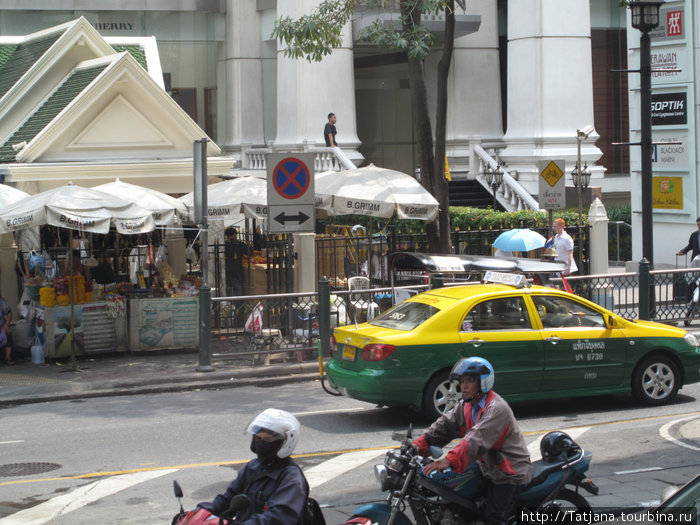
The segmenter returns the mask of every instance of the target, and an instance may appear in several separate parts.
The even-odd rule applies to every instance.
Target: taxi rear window
[[[404,331],[408,331],[412,330],[440,311],[438,308],[427,304],[409,301],[405,301],[370,321],[369,324],[376,326]]]

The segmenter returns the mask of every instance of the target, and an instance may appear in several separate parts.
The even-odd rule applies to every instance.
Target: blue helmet
[[[455,364],[450,374],[450,379],[454,381],[459,381],[462,375],[469,374],[479,375],[480,379],[480,384],[481,390],[484,394],[490,391],[493,387],[495,379],[495,373],[493,367],[486,359],[479,357],[470,357],[462,359]]]

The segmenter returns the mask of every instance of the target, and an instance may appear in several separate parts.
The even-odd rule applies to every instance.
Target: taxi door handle
[[[562,341],[562,338],[557,336],[551,336],[553,337],[549,337],[545,338],[545,341],[549,342],[554,345]]]
[[[467,340],[467,344],[471,344],[476,347],[478,347],[485,342],[485,340],[479,339],[473,339],[468,341]]]

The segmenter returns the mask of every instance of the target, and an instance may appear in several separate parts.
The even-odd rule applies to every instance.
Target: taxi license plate
[[[355,351],[356,351],[355,347],[351,346],[345,345],[343,349],[343,359],[353,361],[355,360]]]

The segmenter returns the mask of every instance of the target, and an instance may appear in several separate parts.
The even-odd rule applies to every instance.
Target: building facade
[[[342,47],[319,63],[287,59],[279,43],[270,38],[274,22],[280,16],[297,17],[317,6],[319,0],[183,0],[175,4],[166,0],[30,0],[20,3],[0,0],[0,35],[24,34],[83,16],[104,36],[155,36],[166,90],[215,142],[243,168],[252,166],[250,152],[304,149],[323,145],[322,131],[329,112],[337,114],[338,143],[354,162],[366,161],[412,173],[416,166],[407,64],[401,54],[377,48],[358,39],[358,30],[379,18],[391,24],[393,12],[361,12],[345,29]],[[612,144],[634,142],[639,128],[638,75],[611,71],[635,68],[638,63],[638,32],[629,26],[628,13],[614,0],[472,0],[457,12],[457,35],[449,89],[448,156],[452,177],[476,178],[483,167],[473,150],[477,144],[490,151],[528,193],[537,196],[541,162],[553,159],[564,160],[567,187],[573,187],[570,173],[577,160],[577,130],[593,124],[596,130],[581,145],[581,158],[592,170],[591,186],[601,188],[604,204],[632,203],[635,259],[641,258],[639,174],[639,148]],[[654,121],[654,139],[682,142],[679,147],[659,146],[655,158],[655,263],[671,263],[698,215],[694,126],[695,56],[693,2],[667,2],[663,9],[671,25],[653,35],[654,60],[661,64],[677,63],[684,72],[653,77],[655,104],[685,104],[685,119],[662,116]],[[428,76],[437,67],[437,53],[426,61]],[[440,18],[431,21],[440,42]]]

